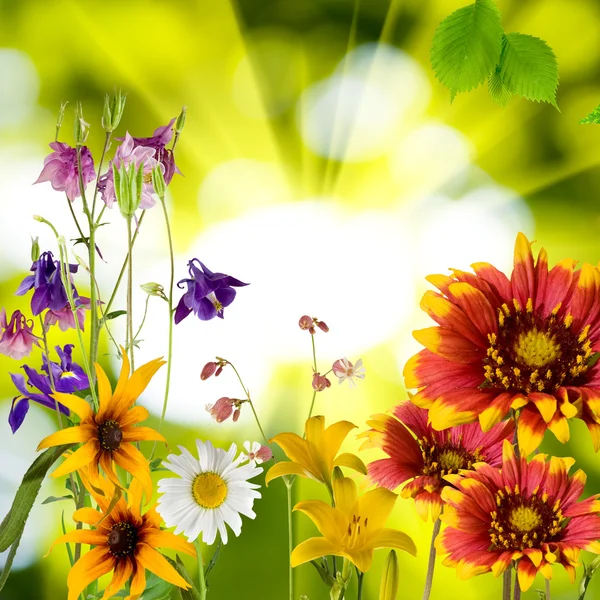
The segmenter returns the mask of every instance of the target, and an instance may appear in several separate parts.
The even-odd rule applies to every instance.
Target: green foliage
[[[504,37],[500,65],[500,76],[503,84],[513,93],[534,101],[542,101],[547,102],[558,108],[556,101],[556,92],[559,78],[557,61],[553,51],[543,40],[532,36],[519,33],[510,33]]]
[[[158,577],[151,572],[147,579],[145,590],[139,600],[167,600],[171,597],[171,593],[174,586]]]
[[[431,52],[431,62],[437,78],[450,90],[453,98],[458,93],[468,91],[477,87],[488,78],[498,63],[501,51],[503,34],[500,13],[492,0],[476,0],[475,4],[459,9],[442,21],[434,35]]]
[[[530,100],[550,103],[558,109],[556,97],[559,76],[557,61],[553,51],[542,39],[519,33],[504,34],[501,23],[501,16],[493,0],[477,0],[474,4],[459,9],[442,21],[433,38],[431,53],[432,65],[437,78],[451,91],[451,102],[458,93],[474,89],[487,79],[490,97],[503,107],[514,94]],[[583,122],[600,122],[600,107],[593,114],[596,120]]]
[[[600,124],[600,105],[594,109],[588,116],[580,120],[579,124]]]
[[[192,586],[187,590],[182,589],[184,588],[179,588],[182,600],[202,600],[199,592],[195,587],[192,579],[189,574],[188,574],[184,564],[178,556],[176,556],[176,562],[169,559],[167,559],[176,569],[181,576]]]

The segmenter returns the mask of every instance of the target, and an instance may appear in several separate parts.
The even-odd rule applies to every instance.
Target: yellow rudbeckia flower
[[[385,528],[385,524],[395,504],[397,495],[385,488],[376,488],[358,498],[355,482],[348,478],[341,478],[333,481],[335,508],[320,500],[304,501],[297,504],[294,509],[308,515],[318,528],[323,537],[313,537],[299,544],[293,551],[290,564],[294,567],[326,555],[333,555],[345,558],[352,562],[360,571],[365,572],[371,567],[374,550],[378,548],[393,548],[406,551],[416,556],[416,546],[408,535],[398,530]]]
[[[294,433],[282,433],[269,440],[278,444],[283,450],[290,461],[280,462],[271,467],[266,476],[266,485],[275,478],[287,475],[296,475],[315,479],[324,483],[331,489],[331,483],[332,473],[335,466],[351,468],[364,474],[368,473],[366,467],[356,455],[349,453],[343,453],[336,457],[343,442],[351,429],[357,426],[347,421],[340,421],[325,428],[325,416],[314,416],[307,420],[305,426],[305,439]]]

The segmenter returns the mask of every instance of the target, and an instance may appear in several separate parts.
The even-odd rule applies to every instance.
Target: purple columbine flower
[[[64,313],[64,309],[71,310],[66,290],[62,283],[60,261],[54,259],[52,252],[48,251],[41,254],[38,260],[33,262],[31,269],[33,273],[24,279],[15,293],[21,296],[26,294],[29,290],[34,289],[31,304],[32,314],[36,316],[46,309],[56,314],[56,318],[46,315],[46,324],[51,324],[60,320],[59,316]],[[71,283],[75,304],[77,309],[85,306],[84,299],[80,298],[75,286]],[[78,265],[69,263],[69,273],[77,273]],[[66,318],[61,321],[66,324]]]
[[[195,258],[188,262],[190,277],[179,281],[177,287],[184,288],[183,284],[187,285],[187,290],[180,300],[175,312],[175,324],[179,323],[193,311],[201,320],[210,320],[217,316],[223,319],[223,309],[231,304],[236,296],[236,290],[232,288],[249,285],[230,276],[220,273],[213,273],[200,261]]]
[[[33,401],[52,410],[56,409],[56,401],[51,397],[52,391],[49,372],[52,372],[52,379],[56,392],[71,393],[89,388],[89,380],[80,366],[72,362],[72,353],[73,345],[68,344],[62,349],[57,345],[56,350],[60,359],[60,363],[49,361],[48,357],[44,355],[43,360],[42,373],[39,373],[27,365],[23,366],[27,379],[21,374],[10,374],[11,378],[19,393],[13,400],[8,420],[14,434],[22,424],[29,409],[29,402]],[[70,414],[69,410],[63,405],[58,403],[59,410],[66,415]]]
[[[134,139],[127,132],[123,142],[118,148],[112,161],[110,162],[108,172],[99,178],[98,188],[101,192],[102,198],[108,208],[112,208],[116,198],[112,167],[114,163],[118,169],[122,166],[126,167],[133,163],[137,169],[143,163],[144,182],[141,200],[139,208],[146,209],[153,207],[156,202],[153,196],[154,190],[152,184],[152,171],[159,163],[155,158],[156,149],[152,147],[148,147],[135,144]]]
[[[142,138],[133,138],[134,143],[134,147],[142,146],[154,148],[156,152],[154,157],[164,166],[164,172],[163,174],[166,185],[169,185],[175,173],[181,174],[175,163],[173,151],[169,149],[166,149],[166,145],[170,142],[173,136],[173,125],[177,119],[173,118],[167,125],[157,128],[154,132],[152,137]]]
[[[81,195],[77,157],[77,150],[62,142],[53,142],[48,145],[55,150],[44,159],[44,167],[38,178],[34,183],[49,182],[55,191],[64,191],[71,202]],[[81,147],[81,159],[82,175],[84,186],[94,180],[96,176],[92,154],[86,146]]]
[[[17,360],[28,356],[32,350],[34,344],[39,345],[38,338],[33,332],[33,320],[28,321],[24,315],[19,310],[14,311],[9,322],[7,322],[7,316],[4,307],[0,313],[0,326],[2,333],[0,340],[0,353]]]

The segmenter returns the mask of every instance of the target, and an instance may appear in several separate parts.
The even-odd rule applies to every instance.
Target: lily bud
[[[399,570],[397,556],[395,551],[391,550],[389,553],[384,568],[380,588],[379,600],[396,600],[399,586]]]

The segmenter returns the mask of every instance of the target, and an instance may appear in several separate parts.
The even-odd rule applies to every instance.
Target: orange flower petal
[[[105,547],[97,547],[84,555],[77,561],[71,569],[68,575],[67,582],[69,590],[68,600],[78,600],[81,593],[89,584],[113,569],[115,565],[115,559]]]

